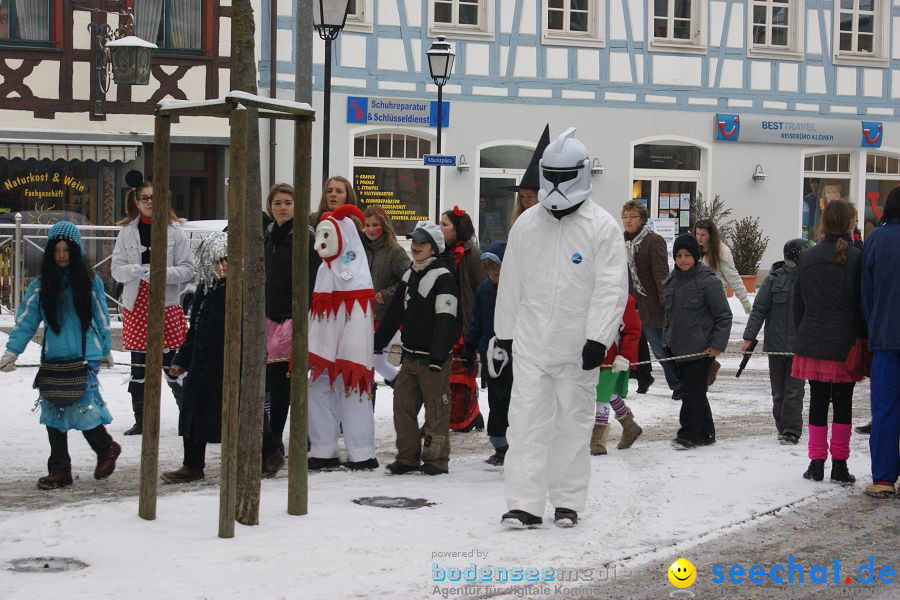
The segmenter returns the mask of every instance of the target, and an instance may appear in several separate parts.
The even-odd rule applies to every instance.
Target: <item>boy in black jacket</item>
[[[382,351],[402,324],[402,365],[394,384],[394,422],[397,439],[397,460],[387,466],[387,472],[397,475],[419,470],[428,475],[447,474],[449,461],[450,375],[450,352],[459,335],[458,292],[451,264],[438,256],[444,251],[444,241],[440,226],[421,220],[407,238],[412,239],[412,266],[404,275],[375,335],[374,347],[377,353]],[[417,416],[424,403],[425,409],[424,442],[418,425]]]

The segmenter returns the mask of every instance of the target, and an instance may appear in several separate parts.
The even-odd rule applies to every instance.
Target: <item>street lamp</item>
[[[431,77],[438,89],[437,122],[437,154],[440,155],[442,150],[441,139],[443,114],[442,99],[442,89],[451,75],[455,54],[452,44],[446,41],[445,37],[439,36],[435,40],[427,52],[428,63]],[[436,220],[440,223],[441,205],[440,199],[441,189],[441,167],[439,163],[436,167],[436,197],[435,201],[436,213]]]
[[[349,0],[314,0],[314,26],[320,36],[325,42],[324,85],[323,137],[322,156],[322,180],[323,186],[329,176],[331,81],[331,69],[332,63],[331,52],[332,42],[344,27],[349,6]]]

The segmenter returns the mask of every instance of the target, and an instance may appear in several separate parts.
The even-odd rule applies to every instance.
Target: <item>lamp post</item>
[[[332,61],[331,52],[332,42],[344,27],[349,6],[349,0],[314,0],[314,26],[320,37],[325,41],[324,78],[323,142],[322,149],[322,185],[326,182],[329,175],[330,131],[331,85],[331,65]]]
[[[446,41],[444,37],[438,36],[427,52],[428,63],[431,77],[438,89],[437,122],[437,155],[442,153],[441,140],[443,115],[442,98],[442,88],[447,82],[451,74],[455,55],[453,45]],[[441,205],[441,166],[436,164],[436,196],[435,200],[436,220],[440,223]]]

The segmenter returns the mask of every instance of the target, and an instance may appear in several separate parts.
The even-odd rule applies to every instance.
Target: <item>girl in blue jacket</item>
[[[0,371],[9,372],[15,370],[15,361],[35,334],[39,325],[44,322],[43,354],[46,360],[75,360],[83,356],[89,365],[86,389],[81,398],[73,404],[66,406],[59,405],[39,396],[38,403],[41,409],[40,423],[47,427],[51,451],[48,461],[48,475],[39,479],[37,486],[41,489],[54,489],[72,485],[71,464],[67,443],[67,430],[80,429],[98,458],[94,478],[104,479],[111,475],[121,448],[103,427],[113,420],[100,394],[97,372],[101,364],[111,367],[109,315],[102,281],[89,267],[84,259],[80,233],[74,224],[62,220],[50,228],[40,276],[31,282],[17,311],[15,328],[10,333],[6,351],[0,360]]]

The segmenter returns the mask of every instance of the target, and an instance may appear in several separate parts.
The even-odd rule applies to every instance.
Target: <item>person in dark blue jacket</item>
[[[488,420],[487,433],[496,452],[484,462],[494,466],[503,466],[508,447],[506,432],[508,425],[508,412],[513,382],[511,358],[503,349],[494,345],[494,314],[502,260],[506,249],[506,241],[496,241],[484,248],[481,257],[482,267],[487,277],[476,290],[472,317],[465,332],[465,345],[464,360],[469,365],[473,364],[476,348],[481,357],[481,367],[482,387],[487,386],[490,411]]]
[[[878,227],[867,236],[863,252],[861,283],[862,306],[868,327],[868,345],[873,354],[871,373],[871,401],[872,417],[871,434],[869,442],[873,483],[866,486],[866,493],[875,497],[889,497],[895,495],[895,483],[900,475],[900,381],[897,375],[900,370],[900,322],[897,318],[897,308],[900,304],[900,185],[888,195]]]
[[[100,365],[112,366],[110,322],[102,280],[90,268],[84,258],[80,232],[75,225],[67,221],[59,221],[50,228],[40,275],[31,282],[17,310],[15,326],[9,336],[6,351],[0,359],[0,371],[14,371],[16,358],[23,352],[40,325],[44,323],[44,337],[42,345],[42,362],[85,360],[88,364],[85,389],[81,397],[71,404],[53,402],[41,395],[37,404],[41,408],[40,423],[47,428],[51,451],[48,461],[48,475],[38,480],[37,487],[46,490],[72,486],[71,460],[68,451],[67,432],[72,429],[80,430],[98,457],[94,475],[96,479],[105,479],[112,474],[121,449],[104,427],[112,421],[112,417],[101,395],[97,375]]]

